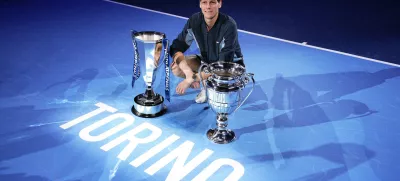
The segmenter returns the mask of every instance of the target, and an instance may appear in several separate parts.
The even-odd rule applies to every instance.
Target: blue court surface
[[[3,1],[0,10],[1,14],[0,45],[1,56],[0,109],[0,181],[31,181],[158,180],[251,180],[274,181],[299,180],[349,180],[356,181],[395,180],[399,178],[400,126],[398,114],[400,110],[400,68],[396,65],[286,41],[248,32],[240,31],[239,38],[245,59],[247,71],[255,74],[256,85],[248,100],[233,114],[229,116],[229,126],[237,135],[237,140],[229,144],[214,144],[208,140],[205,133],[210,128],[215,127],[215,113],[205,104],[195,104],[194,98],[200,90],[191,90],[184,96],[172,95],[170,102],[166,101],[168,112],[163,116],[151,119],[135,117],[130,111],[134,96],[144,92],[144,87],[139,86],[131,87],[133,52],[130,30],[163,31],[171,41],[181,30],[187,19],[105,1]],[[157,92],[163,93],[162,76],[158,76]],[[181,79],[171,77],[172,91]],[[251,90],[251,83],[244,90],[245,95]]]

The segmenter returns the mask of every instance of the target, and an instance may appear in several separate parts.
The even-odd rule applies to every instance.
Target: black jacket
[[[213,27],[207,33],[207,28],[203,13],[199,12],[192,15],[187,21],[183,29],[176,39],[174,39],[170,47],[170,55],[172,56],[179,51],[183,53],[189,48],[194,40],[197,42],[200,49],[202,60],[208,63],[211,63],[217,61],[225,61],[230,62],[234,61],[243,60],[243,56],[241,50],[238,40],[238,35],[236,22],[229,16],[221,13],[219,13],[218,18]]]

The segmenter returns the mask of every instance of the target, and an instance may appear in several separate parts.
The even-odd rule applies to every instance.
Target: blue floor
[[[248,101],[234,114],[229,116],[229,127],[234,130],[238,137],[237,141],[224,145],[212,144],[204,133],[215,125],[215,114],[204,104],[196,104],[193,99],[200,90],[191,90],[184,96],[172,95],[167,114],[153,119],[140,118],[133,115],[130,110],[134,96],[145,91],[141,86],[130,87],[133,57],[130,29],[164,31],[169,39],[175,38],[185,23],[185,19],[165,15],[108,2],[92,0],[78,3],[73,1],[5,3],[0,8],[1,15],[0,44],[1,58],[0,79],[0,180],[28,181],[145,180],[193,180],[290,180],[353,180],[397,180],[400,160],[398,142],[400,125],[397,113],[400,109],[400,98],[397,93],[400,87],[400,68],[390,65],[284,42],[241,32],[239,38],[245,58],[247,71],[255,74],[256,86]],[[180,79],[172,78],[173,91]],[[176,139],[162,149],[165,140]],[[120,144],[109,145],[127,136]],[[251,87],[250,83],[243,92],[248,93]],[[132,129],[135,135],[126,135]],[[161,83],[156,90],[162,92]]]

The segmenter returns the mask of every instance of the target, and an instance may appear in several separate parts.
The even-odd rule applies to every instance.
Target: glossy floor
[[[400,109],[400,68],[396,66],[277,40],[240,32],[239,38],[245,58],[247,72],[254,73],[256,82],[254,90],[250,97],[236,113],[229,116],[229,127],[235,131],[238,139],[229,144],[221,145],[212,143],[207,139],[206,130],[215,127],[215,113],[205,104],[195,104],[194,98],[200,90],[190,90],[185,96],[171,95],[171,102],[166,102],[168,110],[165,115],[152,119],[135,117],[130,110],[134,96],[145,91],[139,82],[132,90],[130,84],[132,73],[133,51],[130,33],[132,29],[139,31],[150,30],[165,32],[170,40],[177,36],[186,21],[184,19],[103,1],[67,2],[49,2],[13,3],[0,8],[3,13],[0,48],[1,52],[0,113],[0,180],[162,180],[178,178],[185,180],[199,179],[220,180],[228,179],[257,180],[397,180],[399,167],[398,140],[400,125],[397,113]],[[159,74],[156,91],[163,93],[162,73]],[[171,77],[171,91],[181,79]],[[249,83],[243,94],[248,93],[252,87]]]

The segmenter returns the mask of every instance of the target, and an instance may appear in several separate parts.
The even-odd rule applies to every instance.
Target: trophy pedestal
[[[228,129],[226,129],[227,125],[227,114],[221,113],[217,115],[217,128],[211,129],[210,128],[207,132],[207,135],[208,139],[215,143],[220,144],[226,144],[231,142],[235,140],[236,139],[235,134],[232,130]]]
[[[217,128],[213,129],[209,129],[207,132],[207,135],[208,139],[215,143],[220,144],[226,144],[231,142],[235,140],[235,133],[232,131],[228,129],[226,130],[220,130]]]
[[[134,99],[134,103],[131,109],[132,113],[137,116],[140,117],[148,118],[152,118],[160,116],[166,113],[167,109],[166,105],[164,103],[164,99],[161,95],[157,94],[155,94],[151,88],[148,88],[144,94],[137,95]]]

